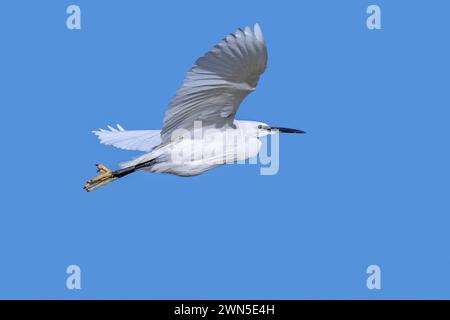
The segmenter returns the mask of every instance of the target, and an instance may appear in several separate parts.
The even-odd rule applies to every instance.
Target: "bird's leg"
[[[103,165],[99,164],[95,166],[97,166],[97,170],[100,174],[93,178],[87,181],[83,188],[88,192],[95,190],[105,185],[110,182],[115,180],[119,178],[114,175],[114,172],[110,170]]]
[[[101,164],[97,164],[97,170],[100,174],[93,178],[87,181],[87,183],[82,187],[88,192],[95,190],[107,184],[108,183],[128,175],[134,172],[144,168],[151,167],[155,163],[155,159],[151,159],[151,160],[140,163],[136,165],[124,168],[114,171],[109,170],[108,168]]]

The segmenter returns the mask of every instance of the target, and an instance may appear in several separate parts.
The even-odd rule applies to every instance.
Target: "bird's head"
[[[286,133],[293,133],[302,134],[307,133],[302,130],[280,127],[272,126],[262,122],[250,121],[236,120],[234,123],[236,127],[241,130],[244,130],[246,135],[258,137],[262,137],[266,136],[281,133],[279,132]]]
[[[282,127],[278,127],[269,125],[265,123],[259,122],[255,122],[255,130],[258,138],[259,137],[264,137],[264,136],[276,134],[281,133],[291,133],[302,134],[306,133],[305,131],[301,130]]]

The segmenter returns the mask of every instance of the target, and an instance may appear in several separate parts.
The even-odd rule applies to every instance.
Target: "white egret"
[[[103,144],[127,150],[138,150],[146,153],[131,161],[121,164],[122,169],[111,171],[103,165],[97,165],[99,175],[87,182],[83,188],[87,191],[92,191],[112,181],[139,170],[176,174],[180,176],[193,176],[227,163],[232,163],[254,157],[258,154],[261,146],[261,137],[281,132],[294,133],[305,133],[301,130],[270,126],[263,122],[235,120],[235,115],[242,100],[256,88],[260,75],[264,72],[267,62],[267,48],[260,28],[257,23],[252,30],[247,27],[227,36],[202,57],[197,60],[187,75],[183,83],[172,100],[165,115],[163,128],[159,130],[126,130],[118,124],[116,128],[108,126],[109,130],[93,131]],[[198,127],[200,127],[200,134],[196,134]]]

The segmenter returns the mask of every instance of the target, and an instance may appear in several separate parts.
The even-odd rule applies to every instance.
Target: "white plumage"
[[[163,128],[159,130],[126,130],[118,124],[116,128],[108,126],[109,130],[100,129],[94,132],[103,144],[127,150],[136,150],[146,152],[141,156],[120,166],[125,169],[112,172],[102,166],[99,170],[113,179],[138,170],[169,173],[185,176],[196,175],[223,164],[256,156],[261,146],[260,137],[281,131],[303,133],[299,130],[271,127],[261,122],[235,120],[235,116],[240,104],[246,96],[256,89],[260,76],[267,67],[267,53],[266,44],[260,27],[257,23],[252,30],[247,27],[227,36],[203,56],[197,60],[188,73],[183,83],[174,96],[165,114]],[[85,188],[89,191],[98,187],[98,182],[107,181],[97,177],[87,182]],[[197,136],[195,126],[200,122],[203,135]],[[231,133],[232,138],[228,139]]]
[[[100,129],[92,132],[99,137],[100,143],[107,145],[111,145],[121,149],[128,150],[134,150],[138,151],[149,152],[161,143],[160,130],[126,130],[122,128],[119,124],[116,129],[112,127],[108,126],[109,130]]]
[[[170,104],[164,118],[164,126],[161,133],[162,139],[165,143],[170,140],[170,134],[177,128],[191,129],[195,120],[201,120],[204,127],[212,126],[216,127],[232,126],[237,109],[244,98],[251,92],[255,90],[260,76],[265,70],[267,63],[267,48],[260,27],[256,23],[253,33],[248,26],[243,32],[240,28],[233,34],[229,35],[202,57],[197,60]]]

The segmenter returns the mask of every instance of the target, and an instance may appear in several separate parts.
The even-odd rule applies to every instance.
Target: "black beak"
[[[271,127],[272,130],[278,130],[280,132],[286,133],[290,133],[305,134],[306,132],[302,130],[288,128],[278,127]]]

